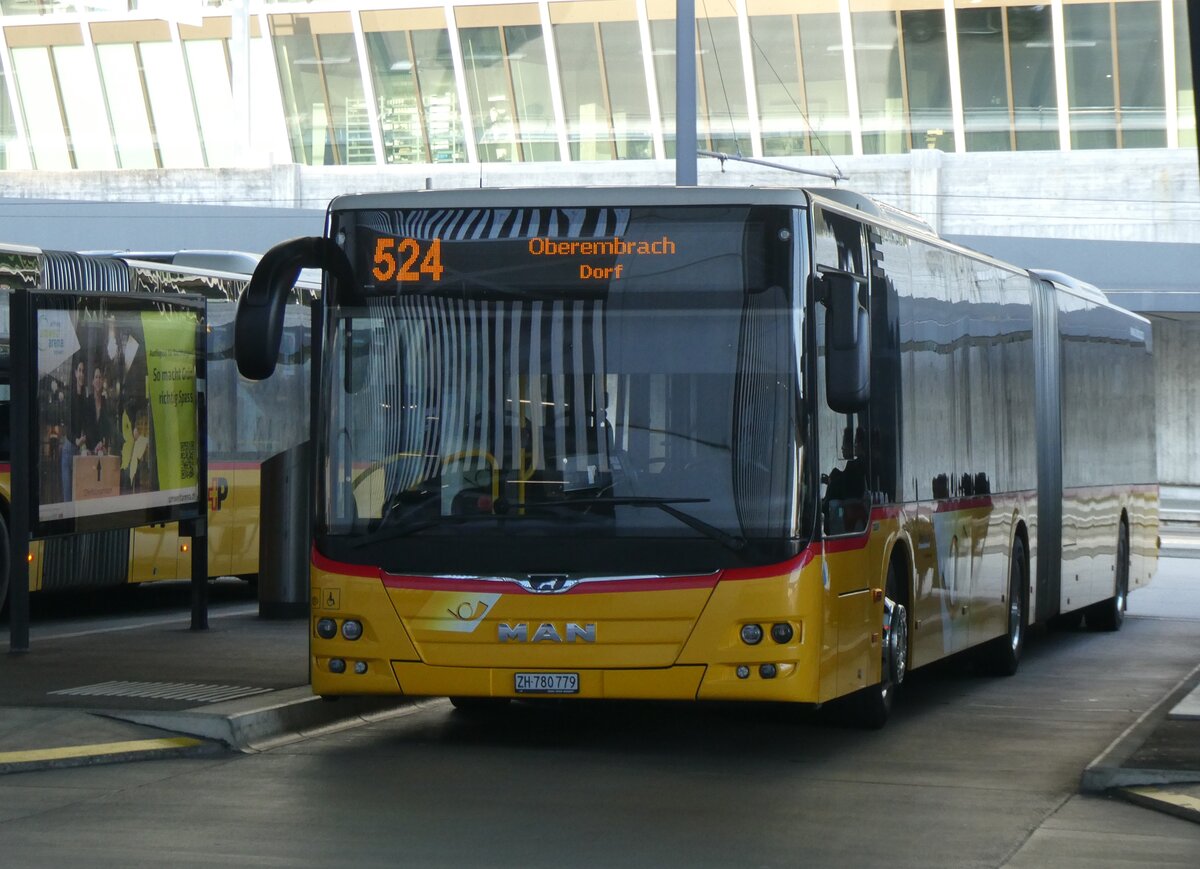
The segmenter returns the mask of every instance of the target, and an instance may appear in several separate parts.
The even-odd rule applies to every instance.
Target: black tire
[[[468,718],[482,720],[496,717],[503,714],[510,704],[511,699],[504,697],[449,697],[450,701],[456,713]]]
[[[1010,676],[1016,673],[1023,649],[1028,619],[1028,563],[1023,538],[1017,537],[1012,548],[1007,597],[1007,627],[1004,635],[986,644],[981,651],[982,663],[987,671],[997,676]]]
[[[8,593],[10,582],[10,542],[8,529],[4,517],[0,514],[0,615],[8,610]]]
[[[894,560],[888,567],[881,638],[881,681],[854,694],[854,723],[866,729],[879,729],[885,725],[894,707],[895,696],[907,673],[909,646],[907,609],[903,602],[907,599],[902,592],[900,573]]]
[[[1116,558],[1114,584],[1114,596],[1087,609],[1087,620],[1088,626],[1097,630],[1113,632],[1120,630],[1125,619],[1129,582],[1130,559],[1128,527],[1123,521],[1120,526]]]

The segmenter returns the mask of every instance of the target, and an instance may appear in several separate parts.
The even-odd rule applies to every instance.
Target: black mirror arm
[[[239,373],[248,379],[263,380],[273,373],[282,339],[284,312],[288,297],[303,268],[319,268],[343,286],[351,285],[353,278],[352,270],[345,254],[332,240],[322,237],[302,237],[283,242],[271,248],[260,261],[238,303],[234,327],[234,347]]]

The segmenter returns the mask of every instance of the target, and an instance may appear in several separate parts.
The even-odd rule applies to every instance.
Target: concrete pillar
[[[938,234],[942,234],[942,204],[940,184],[944,153],[935,149],[921,149],[911,151],[910,186],[910,211],[925,219]]]
[[[1200,452],[1197,448],[1196,433],[1200,424],[1200,379],[1197,375],[1196,348],[1200,346],[1200,320],[1165,319],[1156,317],[1153,321],[1154,355],[1157,413],[1156,431],[1159,480],[1162,485],[1200,487]]]

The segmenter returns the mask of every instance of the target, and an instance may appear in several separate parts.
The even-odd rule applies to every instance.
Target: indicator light
[[[748,645],[757,645],[763,639],[763,631],[760,625],[756,624],[747,624],[742,626],[740,633],[742,641]]]
[[[185,553],[189,551],[190,547],[187,543],[182,543],[180,547],[180,551]]]
[[[354,670],[355,674],[362,675],[367,673],[368,667],[367,662],[363,661],[356,661],[354,665]]]
[[[745,679],[749,678],[750,674],[750,668],[745,665],[739,665],[736,670],[736,674],[739,679]]]
[[[316,631],[319,637],[323,639],[332,639],[336,636],[337,630],[336,622],[330,618],[322,618],[317,622]]]
[[[791,641],[794,635],[794,630],[791,624],[785,622],[783,623],[776,623],[772,625],[770,632],[772,639],[779,644],[785,644]]]

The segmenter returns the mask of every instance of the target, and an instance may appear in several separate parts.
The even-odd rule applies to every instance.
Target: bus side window
[[[849,425],[843,430],[842,443],[842,457],[845,461],[845,466],[835,466],[828,474],[824,500],[825,528],[827,534],[852,533],[865,530],[870,505],[867,495],[867,447],[865,430],[861,425],[855,429]]]

